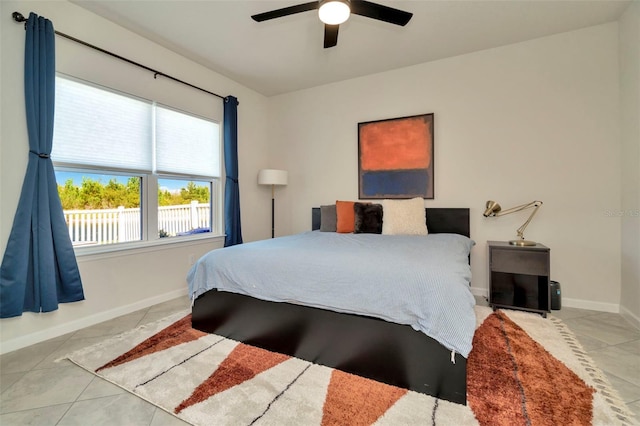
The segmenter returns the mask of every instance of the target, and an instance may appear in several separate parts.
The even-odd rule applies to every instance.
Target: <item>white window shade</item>
[[[56,81],[56,111],[54,125],[53,149],[51,155],[53,161],[77,165],[140,171],[153,171],[152,146],[152,103],[125,96],[106,90],[58,77]]]
[[[158,106],[156,110],[156,168],[158,173],[167,173],[208,177],[220,177],[220,129],[217,123]]]

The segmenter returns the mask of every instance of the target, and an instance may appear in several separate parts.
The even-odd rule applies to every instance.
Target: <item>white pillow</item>
[[[426,217],[424,201],[421,197],[405,200],[390,200],[386,199],[382,201],[383,211],[383,220],[382,235],[427,235]]]

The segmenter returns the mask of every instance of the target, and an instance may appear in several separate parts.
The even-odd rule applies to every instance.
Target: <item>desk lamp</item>
[[[536,245],[536,242],[524,239],[524,231],[537,211],[543,203],[540,201],[533,201],[529,203],[514,207],[506,210],[502,210],[500,205],[496,201],[489,200],[486,204],[486,208],[483,214],[486,217],[496,217],[506,215],[531,208],[535,208],[526,221],[521,227],[517,229],[517,234],[519,239],[509,241],[509,244],[517,246],[532,246]]]

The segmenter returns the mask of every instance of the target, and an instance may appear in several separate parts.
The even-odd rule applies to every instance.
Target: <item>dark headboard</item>
[[[426,220],[427,228],[429,233],[452,233],[459,234],[470,237],[470,208],[426,208]],[[319,207],[314,207],[312,210],[312,230],[316,230],[320,229],[321,217],[321,211]]]

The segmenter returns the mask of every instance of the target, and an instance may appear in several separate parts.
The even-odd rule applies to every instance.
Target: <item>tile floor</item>
[[[185,424],[171,415],[66,361],[56,363],[55,360],[74,350],[96,343],[108,337],[164,317],[190,306],[186,297],[173,300],[4,355],[0,356],[0,425],[123,425],[168,426]],[[640,423],[640,331],[627,323],[620,315],[579,309],[565,308],[551,313],[563,320],[578,337],[585,349],[607,375]]]

